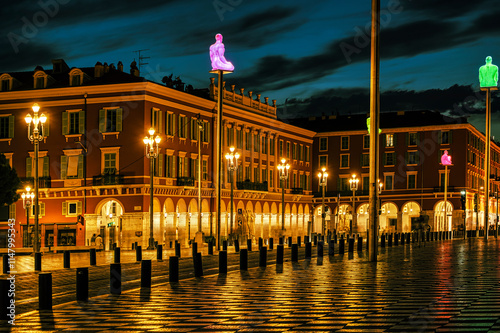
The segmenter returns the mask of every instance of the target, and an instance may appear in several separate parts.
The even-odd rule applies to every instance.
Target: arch
[[[278,208],[275,202],[274,201],[271,205],[271,214],[277,214],[278,212]]]
[[[367,203],[363,203],[359,204],[356,210],[358,215],[357,216],[357,222],[358,232],[364,233],[367,232],[369,216],[369,204]]]
[[[413,201],[407,201],[402,207],[402,220],[403,232],[409,232],[414,229],[415,229],[417,223],[420,216],[421,209],[419,204],[417,202]]]
[[[101,200],[96,206],[95,213],[96,215],[100,215],[103,207],[109,202],[114,201],[118,203],[121,209],[121,213],[123,214],[125,212],[123,203],[119,200],[114,198],[108,198]]]
[[[153,212],[161,212],[161,206],[160,201],[159,199],[155,197],[153,201]],[[149,209],[148,210],[149,212]]]
[[[258,214],[262,213],[262,207],[260,202],[256,202],[255,204],[254,213],[260,213]]]
[[[163,208],[164,213],[168,213],[175,212],[175,206],[173,200],[171,198],[167,198],[164,203]]]
[[[177,201],[176,212],[179,213],[183,213],[187,212],[187,206],[185,201],[182,198]]]
[[[452,231],[452,222],[453,206],[451,202],[447,200],[446,205],[446,213],[445,210],[444,200],[441,200],[434,205],[434,230],[439,231]]]
[[[197,213],[198,211],[198,204],[197,200],[193,198],[194,199],[191,199],[189,203],[188,210],[191,213]]]
[[[268,214],[270,212],[270,208],[268,202],[265,202],[263,206],[263,212],[264,214]]]
[[[380,229],[382,233],[390,233],[398,231],[402,230],[397,230],[398,218],[398,208],[396,204],[392,202],[386,202],[381,205],[380,224]]]
[[[210,212],[209,203],[207,199],[202,199],[202,212]]]

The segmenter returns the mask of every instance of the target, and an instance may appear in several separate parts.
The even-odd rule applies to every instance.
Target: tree
[[[21,182],[19,178],[15,169],[11,168],[8,160],[4,154],[0,153],[0,188],[2,189],[0,192],[0,206],[10,205],[18,200],[20,196],[17,191],[21,186]]]

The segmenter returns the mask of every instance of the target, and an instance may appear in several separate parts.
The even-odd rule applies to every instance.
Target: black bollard
[[[362,252],[363,248],[363,238],[360,236],[358,236],[357,249],[358,252]]]
[[[193,258],[197,255],[195,254],[198,253],[197,248],[197,242],[193,242],[192,245],[192,256]]]
[[[290,248],[292,244],[292,237],[288,237],[288,247]]]
[[[202,253],[199,252],[195,254],[194,259],[194,271],[195,277],[202,277],[203,275],[202,257]]]
[[[316,234],[314,237],[314,246],[317,246],[318,241],[318,237]]]
[[[311,259],[312,255],[312,246],[311,242],[306,242],[305,245],[305,259]]]
[[[335,233],[333,237],[334,243],[336,244],[338,240],[338,237],[336,233]]]
[[[220,251],[219,254],[219,274],[226,274],[227,272],[227,252],[225,251]]]
[[[10,289],[15,289],[15,280],[12,281],[6,278],[7,279],[0,279],[0,321],[5,320],[5,321],[9,320],[14,320],[15,316],[15,304],[14,293],[11,292]]]
[[[213,255],[213,245],[211,241],[209,241],[208,244],[208,253],[209,255]]]
[[[52,310],[52,273],[39,273],[39,310]]]
[[[250,253],[252,250],[252,241],[251,239],[247,239],[247,248]]]
[[[392,241],[393,237],[392,233],[388,235],[388,244],[386,244],[390,247],[392,247]]]
[[[292,244],[291,253],[291,261],[294,262],[298,262],[298,244]]]
[[[260,237],[259,236],[258,245],[259,251],[260,249],[263,245],[263,239]]]
[[[84,267],[82,268],[77,268],[76,275],[76,300],[79,301],[84,301],[84,302],[88,301],[89,277],[88,279],[88,267]]]
[[[403,232],[403,234],[401,234],[401,245],[405,245],[405,240],[406,236]]]
[[[263,246],[259,249],[259,267],[266,267],[267,265],[267,247]]]
[[[181,258],[181,247],[180,242],[179,244],[176,240],[175,247],[175,255],[177,258]]]
[[[163,248],[162,244],[158,244],[160,245],[157,245],[157,259],[158,261],[162,261],[163,257]]]
[[[96,266],[96,250],[95,248],[91,248],[89,253],[90,259],[90,265],[92,266]]]
[[[399,235],[400,234],[396,233],[394,235],[394,246],[398,246]]]
[[[141,288],[151,288],[151,275],[152,269],[151,260],[142,260],[141,263]]]
[[[142,261],[142,246],[136,246],[136,261],[138,262]]]
[[[236,254],[238,252],[240,252],[240,247],[239,240],[237,239],[235,240],[234,241],[235,250]]]
[[[269,240],[269,249],[272,250],[273,250],[274,244],[274,240],[275,239],[271,238]]]
[[[8,255],[4,254],[6,255],[3,255],[3,274],[8,274],[9,268],[8,259],[9,259]]]
[[[304,236],[304,244],[308,243],[309,241],[310,243],[309,237],[310,236]]]
[[[34,256],[34,267],[35,271],[41,271],[42,269],[42,256],[41,252],[36,252]]]
[[[284,243],[284,238],[283,237],[279,237],[279,244],[277,245],[283,245]]]
[[[323,257],[324,255],[324,245],[323,241],[319,241],[321,242],[318,242],[317,249],[317,257]]]
[[[283,264],[283,263],[284,245],[282,244],[278,245],[277,247],[276,264]]]
[[[64,264],[64,268],[70,268],[70,252],[66,250],[66,251],[63,252],[63,256],[64,260],[63,259]]]
[[[348,252],[353,253],[354,249],[354,238],[352,237],[348,239]]]
[[[227,240],[224,240],[223,243],[223,251],[227,251],[228,244]]]
[[[132,250],[136,249],[135,248],[135,243],[132,243]]]
[[[343,238],[342,237],[339,241],[339,254],[342,255],[344,254],[345,243],[345,239]]]
[[[328,255],[331,256],[335,255],[334,254],[335,242],[333,239],[329,241]]]
[[[121,264],[119,263],[113,263],[111,264],[110,265],[110,293],[113,294],[117,295],[121,294],[121,284],[122,286],[121,279]]]
[[[169,282],[178,282],[179,280],[179,258],[176,256],[172,256],[170,257],[169,258]]]
[[[297,243],[298,247],[301,247],[301,238],[299,235],[297,238]]]
[[[434,241],[434,232],[430,232],[430,241]]]
[[[242,249],[240,252],[240,270],[248,270],[248,250],[246,249]]]
[[[114,252],[114,263],[120,263],[121,259],[120,247],[115,247]]]

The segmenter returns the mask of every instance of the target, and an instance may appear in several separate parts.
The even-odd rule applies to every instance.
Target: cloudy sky
[[[350,1],[326,0],[307,1],[220,0],[187,1],[173,0],[146,0],[129,2],[121,0],[17,0],[3,4],[0,47],[0,72],[31,70],[38,64],[50,69],[51,59],[62,58],[72,67],[91,67],[98,61],[112,63],[122,61],[128,70],[131,61],[138,58],[137,50],[142,50],[148,64],[141,67],[141,75],[158,82],[171,73],[197,88],[208,87],[210,65],[208,50],[216,33],[223,33],[227,59],[235,65],[235,72],[226,78],[227,82],[277,100],[285,113],[312,112],[311,107],[323,101],[319,108],[325,112],[368,111],[369,104],[362,98],[347,107],[346,102],[358,94],[366,95],[369,85],[369,52],[370,1],[354,0]],[[382,109],[423,107],[451,112],[457,108],[470,115],[472,121],[479,121],[485,113],[481,109],[481,96],[476,94],[478,87],[477,72],[487,55],[492,55],[494,63],[500,63],[500,8],[495,0],[383,0],[381,4],[381,88],[385,95],[382,99]],[[396,104],[389,96],[398,95],[400,100],[402,91],[407,98],[404,103]],[[438,94],[418,95],[427,89]],[[421,99],[432,95],[436,98]],[[414,93],[411,99],[407,91]],[[451,94],[459,90],[461,95]]]

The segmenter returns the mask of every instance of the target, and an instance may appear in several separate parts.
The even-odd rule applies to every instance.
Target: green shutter
[[[66,179],[67,177],[67,170],[68,156],[64,155],[62,155],[61,158],[61,163],[60,178],[62,179]]]
[[[158,177],[163,177],[163,168],[164,154],[159,154],[158,157]]]
[[[116,111],[116,130],[117,132],[121,132],[122,131],[123,121],[123,110],[122,108],[118,108]]]
[[[387,165],[387,154],[389,153],[384,153],[383,158],[383,165]]]
[[[452,144],[452,133],[454,133],[450,130],[448,133],[448,136],[449,144]]]
[[[44,204],[43,202],[39,204],[39,215],[40,217],[45,216],[45,202]]]
[[[62,202],[62,214],[63,216],[67,216],[67,202]]]
[[[406,133],[405,137],[406,137],[405,143],[406,141],[406,146],[408,146],[409,142],[409,133]]]
[[[176,131],[176,115],[174,114],[173,113],[171,118],[172,124],[172,131],[171,135],[175,135]]]
[[[409,165],[408,164],[409,153],[407,152],[405,152],[405,165]]]
[[[46,138],[47,137],[50,135],[50,122],[48,121],[44,124],[43,129],[43,134]]]
[[[189,174],[190,171],[189,168],[190,158],[186,158],[188,157],[184,158],[184,175],[182,176],[187,177],[191,176]]]
[[[83,155],[79,155],[78,164],[78,178],[83,179],[84,175],[84,157]]]
[[[9,206],[9,219],[14,219],[15,221],[16,217],[16,204],[14,203],[10,205]]]
[[[442,131],[438,131],[438,144],[442,144]]]
[[[85,111],[81,110],[83,111],[79,111],[79,132],[80,134],[84,134],[85,128]]]
[[[415,161],[418,166],[420,163],[420,153],[418,150],[416,153],[416,161]]]
[[[43,171],[42,176],[45,177],[49,177],[49,158],[50,157],[47,156],[43,157]]]
[[[176,178],[176,156],[172,156],[172,172],[171,176],[172,178]]]
[[[158,112],[158,133],[164,133],[162,132],[163,128],[163,124],[162,119],[163,121],[162,117],[163,119],[162,114],[164,113],[160,110],[156,111]]]
[[[10,116],[9,117],[9,123],[8,136],[9,138],[13,138],[14,136],[14,116],[12,115]]]
[[[100,133],[104,133],[106,129],[105,124],[106,126],[105,122],[106,110],[104,109],[100,109],[99,112],[99,131]]]
[[[393,135],[393,139],[394,147],[398,146],[397,145],[397,137],[398,137],[397,133],[394,133]]]
[[[83,202],[79,201],[77,203],[77,214],[82,214],[82,203]]]
[[[67,135],[69,132],[68,128],[69,120],[69,113],[65,111],[66,112],[62,112],[62,135]]]
[[[27,157],[26,160],[26,177],[30,178],[31,176],[32,178],[32,159],[31,157]]]
[[[381,145],[382,147],[386,147],[386,134],[382,134],[381,137]]]

